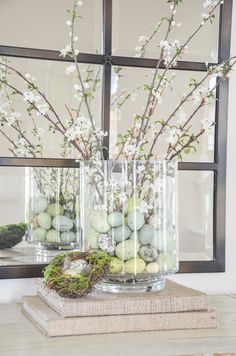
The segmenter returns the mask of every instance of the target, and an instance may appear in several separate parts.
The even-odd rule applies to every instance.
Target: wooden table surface
[[[126,356],[154,356],[182,355],[187,356],[194,355],[203,356],[236,355],[236,295],[220,295],[210,297],[211,304],[218,312],[220,325],[218,329],[208,330],[191,330],[147,332],[97,335],[91,336],[82,336],[49,338],[40,333],[36,327],[21,313],[21,305],[15,304],[0,305],[0,356],[72,356],[76,355],[83,356],[115,356],[119,355]]]

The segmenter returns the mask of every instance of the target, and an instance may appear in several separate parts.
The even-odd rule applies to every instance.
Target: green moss
[[[100,251],[84,252],[74,251],[61,254],[55,257],[48,266],[44,268],[43,272],[45,281],[48,287],[54,290],[62,296],[73,297],[81,297],[87,295],[93,289],[94,285],[106,276],[109,270],[110,262],[111,259],[109,255],[104,252]],[[76,277],[63,274],[64,261],[72,261],[82,259],[86,261],[91,267],[87,275],[79,274]]]

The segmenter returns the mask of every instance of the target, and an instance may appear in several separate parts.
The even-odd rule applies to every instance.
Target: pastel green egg
[[[112,274],[121,272],[123,268],[123,261],[120,259],[116,257],[111,257],[109,272],[109,273],[113,273]]]
[[[33,229],[32,235],[32,239],[33,241],[37,241],[42,242],[46,240],[47,231],[44,229],[40,227],[39,227],[34,230]]]
[[[88,248],[94,249],[98,249],[99,248],[98,245],[98,237],[100,234],[100,233],[96,231],[92,228],[90,227],[87,232],[86,234],[86,238],[88,243]]]
[[[67,232],[63,232],[60,234],[60,238],[61,242],[66,243],[70,243],[75,241],[76,239],[76,234],[72,231],[65,231]]]
[[[51,226],[52,222],[51,218],[49,214],[45,212],[40,213],[37,217],[37,222],[39,225],[41,227],[47,230],[49,230]]]
[[[152,263],[148,263],[146,266],[146,272],[149,273],[158,273],[160,269],[158,263],[154,262],[150,262]]]
[[[120,242],[125,240],[128,239],[131,233],[131,231],[128,226],[119,226],[119,227],[111,229],[108,233],[116,242]]]
[[[145,271],[146,265],[145,261],[140,258],[134,258],[125,262],[125,271],[129,274],[134,274],[134,275],[143,273]]]
[[[48,231],[47,234],[46,238],[47,242],[55,243],[60,242],[60,235],[59,231],[52,229]]]
[[[170,272],[174,269],[175,269],[177,263],[176,256],[175,254],[169,253],[161,253],[158,257],[158,262],[160,269],[160,271],[165,272]]]
[[[110,213],[108,217],[108,223],[109,223],[111,227],[118,227],[122,225],[123,217],[122,213],[120,212],[115,211],[111,213]]]
[[[50,204],[47,209],[47,213],[52,217],[54,217],[58,215],[63,215],[64,212],[64,208],[62,206],[57,203],[52,203],[54,204]]]
[[[101,210],[95,210],[97,211],[93,211],[90,216],[90,223],[94,230],[95,230],[101,233],[105,233],[109,231],[110,230],[110,226],[108,222],[108,217],[106,212]]]
[[[139,240],[142,245],[146,245],[151,244],[154,238],[154,230],[152,226],[148,224],[146,224],[142,226],[142,227],[139,231]]]
[[[140,246],[140,244],[139,243],[134,241],[135,240],[125,240],[125,241],[118,243],[115,249],[115,252],[116,256],[122,260],[128,260],[132,258],[137,256]]]
[[[134,212],[129,213],[128,218],[128,225],[130,229],[134,231],[135,230],[140,230],[142,226],[143,226],[145,222],[143,214],[138,211],[134,211]]]

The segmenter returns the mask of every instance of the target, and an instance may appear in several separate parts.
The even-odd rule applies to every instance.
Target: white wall
[[[236,71],[231,75],[230,84],[229,107],[228,130],[228,146],[227,169],[227,191],[226,234],[226,273],[186,274],[179,274],[172,277],[172,280],[179,282],[191,287],[210,293],[236,293],[236,233],[235,222],[236,218],[235,214],[236,210],[235,206],[236,198],[236,144],[235,140],[236,128],[236,102],[235,98],[236,88]],[[16,302],[21,301],[22,295],[35,293],[35,289],[33,279],[16,279],[14,280],[0,280],[0,303]],[[236,0],[234,0],[232,37],[232,41],[231,50],[232,54],[236,54],[236,43],[235,39],[236,35]]]

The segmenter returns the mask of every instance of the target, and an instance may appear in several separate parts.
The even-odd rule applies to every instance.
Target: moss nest
[[[93,291],[95,284],[105,278],[109,271],[110,263],[111,259],[107,253],[100,251],[84,252],[74,251],[61,254],[55,257],[48,266],[43,269],[44,280],[48,288],[56,291],[60,296],[73,298],[82,297]],[[77,273],[75,269],[72,275],[66,273],[70,267],[71,264],[81,262],[86,263],[86,267],[80,271],[79,269]]]

